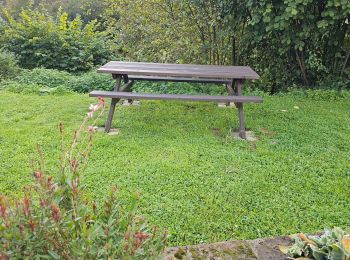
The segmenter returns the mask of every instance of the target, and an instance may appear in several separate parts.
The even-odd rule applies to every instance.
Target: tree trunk
[[[232,36],[232,58],[231,62],[232,60],[232,65],[236,65],[236,40],[234,36]]]
[[[295,52],[297,61],[300,69],[302,73],[303,76],[304,86],[310,86],[310,83],[308,79],[305,65],[304,60],[300,58],[298,51],[296,50]]]
[[[346,56],[345,60],[343,64],[343,66],[341,70],[340,77],[343,77],[344,73],[345,70],[350,57],[350,52],[348,52]]]

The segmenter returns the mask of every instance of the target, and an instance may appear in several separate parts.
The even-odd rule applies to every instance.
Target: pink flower
[[[89,126],[90,140],[90,145],[92,145],[92,141],[93,137],[94,127],[93,126]]]
[[[34,174],[38,181],[41,182],[42,178],[42,173],[40,171],[36,171]]]
[[[79,181],[78,178],[74,178],[76,179],[73,181],[73,193],[76,194],[77,194],[78,190],[78,185]]]
[[[30,211],[29,206],[30,208],[30,199],[28,197],[24,197],[23,202],[23,207],[24,205],[23,209],[25,216],[29,216]]]
[[[96,112],[99,108],[99,104],[93,105],[92,103],[89,108],[90,111],[92,112]]]
[[[0,197],[0,217],[5,218],[7,214],[7,208],[6,204],[5,199],[4,197]]]
[[[75,159],[74,159],[70,161],[70,165],[73,171],[74,171],[78,168],[79,164],[79,162]]]
[[[91,111],[87,113],[87,116],[90,118],[94,117],[93,116],[93,111]]]
[[[48,205],[47,204],[46,200],[42,199],[40,199],[40,205],[43,209],[44,208]]]
[[[34,232],[36,225],[34,221],[32,220],[29,221],[29,226],[32,232]]]
[[[105,107],[105,100],[101,97],[99,95],[98,99],[99,105],[103,107]]]
[[[53,218],[55,222],[58,222],[59,221],[61,216],[60,215],[60,208],[52,203],[51,202],[51,206],[50,204],[52,218]]]

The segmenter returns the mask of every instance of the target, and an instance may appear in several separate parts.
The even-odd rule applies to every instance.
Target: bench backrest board
[[[98,69],[98,72],[104,73],[117,74],[135,75],[152,76],[175,77],[201,78],[220,79],[250,79],[254,80],[260,78],[258,74],[248,66],[228,66],[206,65],[178,64],[154,63],[130,62],[111,61]]]

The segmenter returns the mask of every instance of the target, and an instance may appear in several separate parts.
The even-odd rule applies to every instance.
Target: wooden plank
[[[104,65],[105,66],[115,66],[136,67],[151,67],[158,68],[162,67],[169,68],[174,68],[195,69],[204,69],[202,68],[211,69],[225,70],[236,69],[243,69],[250,68],[247,66],[235,66],[217,65],[213,65],[193,64],[186,64],[166,63],[157,63],[139,62],[135,62],[115,61],[111,61]]]
[[[177,64],[144,63],[134,63],[116,62],[112,61],[114,62],[110,62],[98,69],[98,72],[104,73],[121,74],[127,74],[143,76],[160,76],[190,78],[224,79],[260,79],[259,75],[253,70],[249,67],[245,66],[225,66],[203,65]]]
[[[193,95],[171,94],[154,94],[122,92],[104,91],[93,91],[88,95],[91,97],[99,97],[99,96],[107,98],[139,99],[154,100],[175,100],[208,102],[206,101],[219,102],[229,102],[244,103],[248,102],[257,103],[263,103],[263,98],[255,96],[222,96],[200,95]]]
[[[182,82],[201,83],[205,83],[222,84],[226,84],[231,82],[231,80],[223,79],[214,79],[196,78],[192,78],[172,77],[161,77],[149,76],[145,76],[129,75],[129,79],[135,80],[154,81],[174,82]]]
[[[147,64],[141,63],[126,64],[124,63],[116,63],[110,62],[101,67],[112,68],[117,67],[121,68],[132,69],[143,69],[176,70],[184,70],[203,71],[212,72],[210,71],[217,72],[226,72],[239,71],[247,73],[249,73],[253,70],[249,67],[245,66],[228,66],[206,65],[202,65],[180,64],[163,64],[145,63]]]

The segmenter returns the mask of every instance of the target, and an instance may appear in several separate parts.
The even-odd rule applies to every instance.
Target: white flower
[[[91,111],[87,113],[87,116],[90,118],[94,117],[93,116],[93,111]]]

